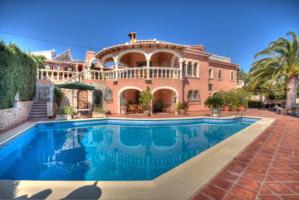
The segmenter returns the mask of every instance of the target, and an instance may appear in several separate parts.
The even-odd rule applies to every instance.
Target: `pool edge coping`
[[[98,181],[97,185],[104,190],[103,195],[100,199],[148,199],[149,197],[152,199],[189,199],[203,186],[207,183],[241,152],[272,124],[276,118],[270,118],[246,116],[241,117],[260,119],[252,124],[201,153],[184,162],[172,169],[152,180],[146,181]],[[52,185],[51,189],[57,192],[49,196],[52,198],[61,198],[65,196],[76,188],[82,186],[91,184],[96,181],[19,181],[18,196],[30,193],[33,194]],[[1,142],[0,145],[15,137],[28,129],[39,123],[57,122],[59,121],[40,121],[38,122],[29,122],[27,127],[14,135]],[[163,118],[162,120],[195,119],[200,118],[225,119],[232,119],[241,116],[233,116],[224,117],[208,117],[204,116],[198,117],[170,118]],[[133,120],[128,118],[106,117],[93,120],[106,119],[118,119]],[[15,182],[7,180],[0,180],[0,185],[4,185],[9,182]],[[133,119],[136,120],[160,120],[162,119],[148,119]],[[79,120],[70,120],[74,122]],[[64,183],[62,187],[61,182]]]

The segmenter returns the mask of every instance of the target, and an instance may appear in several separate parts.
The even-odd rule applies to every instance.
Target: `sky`
[[[128,33],[133,31],[138,33],[138,39],[155,39],[189,45],[201,44],[206,47],[206,51],[219,55],[229,57],[243,69],[248,71],[253,60],[254,54],[263,49],[272,41],[286,35],[289,30],[299,33],[299,0],[196,0],[110,0],[102,1],[80,0],[0,0],[0,38],[6,43],[11,42],[17,44],[22,50],[33,51],[55,49],[58,54],[71,47],[74,59],[84,59],[86,50],[99,51],[103,48],[128,41]]]

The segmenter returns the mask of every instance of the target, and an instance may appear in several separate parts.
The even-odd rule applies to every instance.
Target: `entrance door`
[[[88,107],[88,92],[85,90],[79,90],[78,93],[78,109],[87,109]]]

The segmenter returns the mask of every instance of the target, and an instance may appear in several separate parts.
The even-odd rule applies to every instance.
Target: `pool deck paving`
[[[257,110],[249,110],[245,112],[246,115],[268,117],[276,118],[276,121],[271,125],[241,153],[236,157],[220,172],[207,184],[198,191],[194,196],[193,200],[210,200],[214,199],[237,200],[249,200],[253,199],[268,200],[299,200],[299,118],[276,114],[269,111]]]

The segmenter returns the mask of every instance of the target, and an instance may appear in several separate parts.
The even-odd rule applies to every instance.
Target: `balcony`
[[[41,80],[42,79],[46,79],[51,80],[55,82],[59,82],[62,81],[62,82],[69,79],[73,77],[80,72],[72,71],[55,70],[51,69],[38,69],[37,74],[37,79]]]
[[[80,76],[81,78],[89,80],[109,80],[130,79],[134,79],[138,78],[145,79],[180,79],[181,74],[181,70],[177,68],[161,67],[131,67],[129,68],[124,68],[114,69],[109,71],[91,70],[86,69],[82,72],[70,71],[53,70],[43,69],[39,69],[37,75],[37,79],[48,79],[54,82],[64,81],[68,81],[75,78]]]

